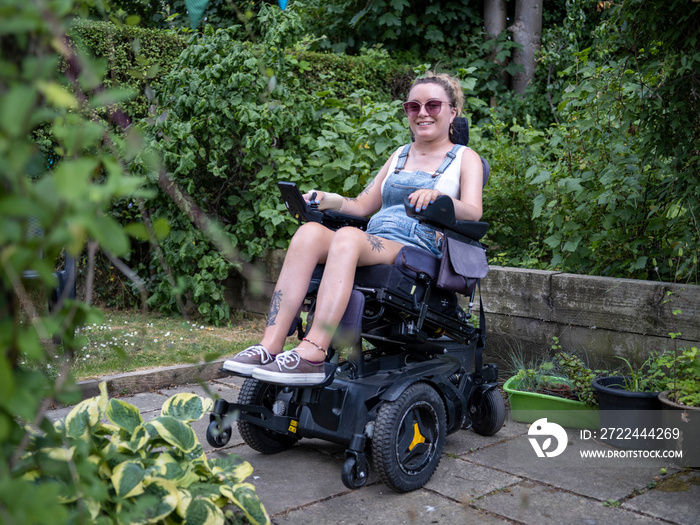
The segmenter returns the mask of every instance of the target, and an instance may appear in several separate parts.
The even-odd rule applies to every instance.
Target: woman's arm
[[[370,181],[362,192],[355,198],[342,197],[342,202],[339,209],[334,207],[336,210],[346,214],[364,217],[368,216],[376,212],[381,206],[381,185],[388,172],[392,157],[390,157],[374,178]],[[317,191],[316,202],[321,203],[326,199],[327,195],[325,192]],[[304,198],[309,203],[311,194],[304,194]],[[323,209],[322,205],[318,208]]]
[[[474,151],[470,149],[466,149],[463,154],[460,171],[461,171],[460,182],[460,200],[455,199],[455,216],[457,220],[480,221],[483,211],[482,197],[483,181],[483,167],[480,156]]]

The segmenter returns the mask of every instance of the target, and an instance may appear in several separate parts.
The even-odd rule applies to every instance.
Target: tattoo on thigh
[[[271,326],[275,325],[276,318],[280,310],[282,294],[281,290],[276,290],[273,295],[270,304],[266,326]]]
[[[366,234],[368,240],[371,246],[373,252],[374,251],[381,252],[384,248],[384,246],[381,238],[375,236],[370,234]]]

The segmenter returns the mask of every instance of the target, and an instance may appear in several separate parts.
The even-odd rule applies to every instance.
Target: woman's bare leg
[[[305,223],[295,234],[291,242],[284,261],[270,305],[266,326],[261,343],[273,356],[281,352],[290,327],[301,306],[306,295],[313,271],[317,264],[326,262],[330,246],[335,232],[317,223]]]
[[[368,234],[358,229],[349,227],[340,229],[333,237],[328,252],[325,253],[326,265],[319,289],[313,325],[307,335],[308,340],[327,350],[335,331],[347,307],[354,282],[355,271],[358,266],[393,263],[403,245]],[[306,360],[314,362],[324,361],[324,353],[308,341],[303,341],[297,349],[297,353]]]

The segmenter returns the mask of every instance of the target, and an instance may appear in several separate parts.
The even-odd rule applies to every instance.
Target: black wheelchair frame
[[[478,279],[471,280],[469,310],[463,311],[454,292],[435,287],[438,259],[431,256],[433,263],[408,269],[399,264],[358,268],[350,303],[324,363],[326,378],[322,384],[311,386],[284,386],[246,378],[236,403],[220,399],[215,402],[206,436],[211,446],[222,447],[230,440],[232,423],[236,420],[241,436],[250,447],[264,454],[282,452],[302,438],[319,438],[346,446],[346,458],[340,476],[347,488],[360,488],[367,482],[370,461],[384,483],[397,492],[406,492],[423,487],[437,468],[447,435],[462,429],[472,429],[479,434],[489,436],[499,431],[505,418],[505,404],[498,388],[498,370],[495,364],[482,364],[485,336],[485,318],[481,307],[479,327],[471,323],[471,311]],[[488,228],[487,223],[455,221],[452,200],[444,195],[426,210],[417,213],[407,205],[407,213],[451,236],[477,244]],[[365,229],[367,220],[307,205],[293,184],[281,183],[280,188],[289,212],[300,222],[317,221],[332,229],[349,226]],[[314,274],[303,308],[309,312],[307,326],[311,324],[322,266]],[[300,320],[289,330],[301,339],[305,333]],[[339,360],[339,348],[352,348],[346,360]]]

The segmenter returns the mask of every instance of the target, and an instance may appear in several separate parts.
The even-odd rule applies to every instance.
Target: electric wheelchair
[[[319,438],[346,446],[346,458],[340,475],[347,488],[361,488],[368,479],[370,462],[385,484],[399,493],[415,490],[426,484],[438,466],[447,434],[468,428],[488,437],[499,431],[505,419],[505,403],[499,391],[497,365],[483,363],[486,321],[481,307],[478,328],[471,323],[471,310],[479,280],[488,270],[480,241],[489,225],[481,222],[455,221],[453,201],[443,195],[425,210],[417,212],[406,203],[407,213],[443,232],[443,257],[439,259],[421,248],[403,247],[393,265],[358,267],[350,301],[325,361],[326,381],[315,386],[291,387],[246,378],[236,403],[220,399],[215,402],[206,436],[211,446],[222,447],[230,440],[233,421],[247,445],[264,454],[279,453],[303,438]],[[288,211],[300,222],[317,221],[334,230],[348,225],[364,229],[368,220],[331,211],[321,211],[305,202],[294,184],[279,183]],[[312,323],[316,296],[323,270],[322,264],[315,271],[302,309],[308,312],[307,327]],[[301,340],[306,332],[300,318],[289,330]],[[470,298],[468,311],[463,310],[458,301],[458,292]],[[346,359],[339,359],[340,349],[350,349]],[[488,164],[484,159],[484,182],[488,176]]]

